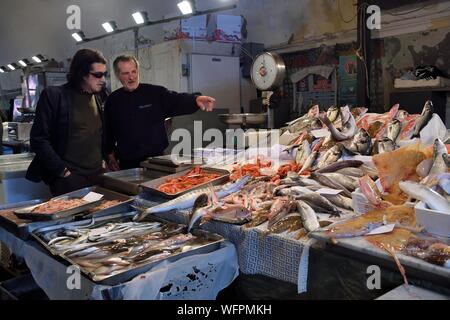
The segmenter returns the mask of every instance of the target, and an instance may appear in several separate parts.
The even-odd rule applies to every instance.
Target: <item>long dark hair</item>
[[[107,61],[101,52],[97,50],[89,49],[82,49],[77,51],[72,59],[69,72],[67,76],[69,85],[74,88],[79,89],[83,81],[83,78],[89,74],[92,63],[101,63],[106,65]]]

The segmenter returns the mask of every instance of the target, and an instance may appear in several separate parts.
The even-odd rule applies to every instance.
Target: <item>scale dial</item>
[[[262,91],[272,90],[281,85],[285,76],[285,65],[282,58],[278,54],[269,52],[265,52],[258,55],[254,60],[251,69],[251,78],[256,88]]]

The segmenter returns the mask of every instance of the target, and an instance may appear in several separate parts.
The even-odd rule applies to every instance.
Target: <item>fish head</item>
[[[426,101],[422,112],[422,115],[426,113],[433,112],[434,109],[433,104],[431,100],[427,100],[429,101]]]
[[[363,128],[359,128],[354,138],[354,142],[357,143],[366,143],[370,141],[371,141],[371,137],[368,132],[364,129]]]
[[[340,112],[342,124],[346,124],[349,120],[351,116],[352,116],[348,105],[345,106],[340,108]]]
[[[327,111],[327,116],[331,122],[333,122],[338,118],[339,114],[339,108],[336,106],[331,106]]]
[[[318,117],[320,112],[319,105],[315,105],[309,109],[308,113],[308,117],[313,118],[314,118]]]

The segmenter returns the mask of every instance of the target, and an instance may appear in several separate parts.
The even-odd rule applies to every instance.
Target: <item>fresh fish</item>
[[[355,107],[351,109],[351,111],[352,115],[356,118],[359,118],[363,116],[368,112],[368,108],[362,107]]]
[[[347,189],[341,184],[337,181],[335,181],[332,179],[320,173],[312,173],[310,176],[321,184],[330,188],[338,190],[342,190],[342,194],[343,194],[348,197],[351,197],[351,192]]]
[[[447,153],[445,154],[442,155],[442,156],[444,160],[444,161],[448,168],[450,167],[450,158]]]
[[[402,130],[402,124],[399,119],[394,119],[388,124],[387,129],[387,134],[386,136],[395,143],[397,140]]]
[[[347,168],[355,167],[355,168],[359,167],[364,164],[363,163],[362,161],[356,160],[342,160],[344,161],[339,161],[331,164],[316,171],[316,172],[321,173],[331,172],[335,172],[342,169]]]
[[[368,155],[370,153],[372,145],[372,140],[368,132],[362,128],[360,128],[357,132],[350,144],[346,143],[344,143],[345,148],[354,154]]]
[[[311,232],[321,227],[320,226],[316,214],[312,208],[306,203],[304,201],[298,200],[296,201],[297,207],[297,209],[300,214],[302,220],[303,226],[308,232]]]
[[[328,118],[332,123],[335,122],[339,115],[339,108],[336,106],[331,106],[327,111],[327,116]]]
[[[299,213],[298,212],[294,212],[289,214],[275,223],[270,227],[268,229],[269,233],[274,233],[278,234],[287,231],[292,232],[301,229],[303,226],[301,217]]]
[[[334,216],[340,217],[340,211],[328,200],[324,197],[317,193],[307,193],[309,194],[305,194],[298,196],[295,197],[296,200],[301,200],[305,202],[306,203],[317,212],[324,213],[328,213]]]
[[[203,193],[210,193],[210,188],[204,188],[198,190],[187,193],[175,199],[147,209],[143,212],[137,214],[134,218],[135,221],[140,221],[146,217],[147,215],[160,212],[164,212],[172,210],[182,210],[190,208],[194,205],[195,200]],[[250,180],[250,176],[245,176],[235,182],[225,185],[221,188],[219,187],[213,191],[217,192],[216,193],[218,198],[220,199],[230,194],[240,191],[246,183]]]
[[[359,229],[352,232],[344,233],[333,233],[332,238],[336,239],[349,238],[358,237],[363,236],[380,227],[383,225],[383,222],[370,222],[365,226]]]
[[[300,146],[299,145],[295,160],[297,164],[303,165],[311,154],[311,146],[308,140],[304,140]]]
[[[245,228],[251,228],[256,227],[267,221],[268,219],[269,210],[260,210],[262,211],[258,211],[253,214],[252,213],[252,217],[251,221],[244,225]]]
[[[381,154],[386,152],[390,152],[395,150],[395,143],[390,139],[386,137],[377,142],[378,149],[378,153]]]
[[[427,204],[430,209],[440,211],[450,213],[450,202],[439,194],[426,186],[415,182],[408,181],[404,181],[399,183],[400,189],[407,194],[415,199],[421,200]]]
[[[319,169],[327,166],[338,161],[342,154],[342,149],[341,145],[335,145],[335,146],[331,148],[322,156],[321,156],[319,161],[317,165],[318,170]]]
[[[352,199],[347,197],[345,197],[339,194],[335,195],[325,194],[321,195],[324,197],[334,205],[340,208],[347,210],[353,211],[353,206]]]
[[[420,136],[420,132],[428,123],[431,119],[433,115],[434,111],[434,109],[432,101],[428,100],[425,104],[420,117],[417,121],[415,125],[414,130],[413,137],[418,137]]]
[[[246,222],[251,219],[251,212],[246,208],[240,205],[232,205],[225,208],[218,208],[208,212],[208,214],[204,217],[206,218],[233,224],[241,224]]]
[[[320,183],[315,180],[307,178],[303,178],[297,183],[301,186],[311,188],[321,188],[323,187]]]
[[[311,190],[306,187],[299,186],[295,186],[290,188],[290,190],[292,190],[294,194],[298,195],[305,194],[313,193],[315,192]]]
[[[351,113],[348,106],[340,108],[340,113],[341,119],[343,126],[342,131],[337,130],[328,118],[327,116],[320,117],[320,120],[327,126],[331,133],[331,134],[335,140],[340,141],[346,140],[352,138],[356,133],[357,128],[355,119]]]
[[[434,143],[433,152],[433,164],[430,170],[429,175],[432,176],[439,175],[439,174],[447,172],[447,166],[442,155],[447,154],[447,149],[445,145],[440,139],[436,139]]]
[[[302,168],[299,172],[299,174],[301,174],[307,170],[311,168],[316,160],[319,153],[318,151],[313,151],[306,160]]]
[[[324,173],[322,174],[326,176],[342,185],[347,189],[351,191],[353,191],[357,188],[359,184],[357,179],[353,177],[348,176],[338,173]]]
[[[405,110],[398,110],[396,117],[396,119],[400,120],[401,121],[409,117],[409,113]]]
[[[336,171],[336,173],[337,173],[348,176],[355,177],[359,178],[365,175],[364,171],[358,168],[354,168],[348,167],[350,168],[346,168]]]
[[[291,200],[287,200],[281,208],[280,210],[276,211],[275,210],[270,212],[269,217],[269,221],[268,226],[269,228],[279,221],[289,213],[290,213],[293,208],[295,208],[295,202]]]

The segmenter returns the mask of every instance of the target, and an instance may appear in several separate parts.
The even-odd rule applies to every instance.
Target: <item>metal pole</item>
[[[139,28],[135,27],[133,30],[134,34],[134,52],[135,50],[134,56],[135,54],[136,59],[139,59]]]

